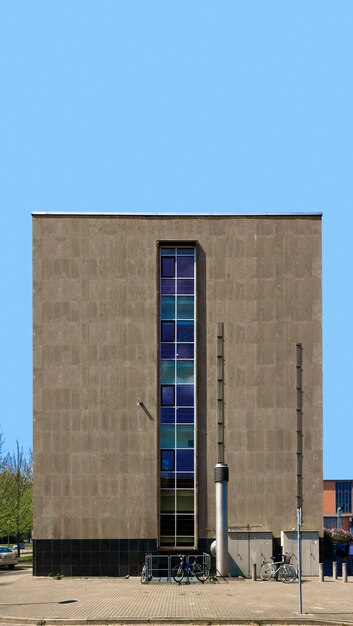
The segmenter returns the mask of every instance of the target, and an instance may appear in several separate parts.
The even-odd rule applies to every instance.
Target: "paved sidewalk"
[[[161,622],[165,624],[176,622],[237,624],[244,623],[285,624],[336,623],[353,625],[353,578],[346,583],[329,579],[322,583],[315,579],[305,580],[303,584],[303,603],[304,615],[298,616],[298,583],[288,584],[272,581],[268,582],[232,579],[228,581],[186,584],[166,583],[141,584],[139,578],[64,578],[60,580],[49,578],[33,578],[31,570],[19,568],[13,571],[0,570],[0,623],[5,624],[37,624],[41,623],[66,625],[73,624],[132,623]]]

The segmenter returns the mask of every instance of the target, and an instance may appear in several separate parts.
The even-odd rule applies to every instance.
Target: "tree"
[[[32,492],[33,482],[31,453],[27,460],[22,448],[17,440],[16,445],[16,449],[14,453],[8,457],[8,466],[7,470],[10,481],[10,488],[9,492],[10,500],[9,520],[11,531],[17,538],[17,544],[21,541],[23,537],[30,534],[32,527],[33,508],[32,503]],[[18,554],[21,552],[18,547]]]

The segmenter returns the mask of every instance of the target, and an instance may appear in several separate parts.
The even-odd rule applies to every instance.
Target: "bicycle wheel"
[[[182,580],[184,576],[184,570],[182,565],[180,564],[174,567],[172,571],[172,576],[175,581],[175,582],[180,583]]]
[[[209,578],[209,569],[207,565],[205,564],[201,565],[197,563],[195,563],[193,569],[193,573],[199,581],[204,582]]]
[[[147,572],[147,568],[145,563],[144,565],[141,572],[141,583],[147,583],[148,581]]]
[[[265,581],[269,581],[272,576],[273,571],[272,564],[273,563],[266,562],[261,565],[259,574],[261,579]]]
[[[287,583],[292,583],[297,577],[297,572],[294,566],[289,564],[288,564],[281,566],[281,578],[282,582]]]

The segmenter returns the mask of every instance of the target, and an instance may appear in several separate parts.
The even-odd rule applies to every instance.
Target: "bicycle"
[[[264,562],[261,566],[259,574],[262,580],[267,581],[273,578],[277,580],[280,580],[285,583],[292,583],[297,577],[297,571],[294,566],[290,562],[290,556],[286,554],[282,556],[282,561],[275,561],[273,556],[272,558],[272,562]]]
[[[172,572],[172,576],[175,581],[180,584],[185,576],[188,580],[192,577],[196,577],[200,582],[204,583],[209,577],[209,567],[205,564],[200,565],[196,560],[191,564],[187,561],[185,555],[180,555],[180,560],[179,564],[174,567]]]

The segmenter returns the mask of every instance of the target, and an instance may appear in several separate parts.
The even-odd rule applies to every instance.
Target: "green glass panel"
[[[170,424],[162,424],[160,430],[160,449],[175,449],[175,426]]]
[[[175,510],[175,491],[171,490],[162,490],[161,493],[161,512],[167,513],[176,511]]]
[[[190,360],[182,360],[177,362],[177,383],[194,383],[194,361]]]
[[[194,448],[194,425],[177,425],[177,448]]]
[[[182,537],[184,536],[178,536],[176,539],[176,545],[179,546],[193,546],[194,544],[194,537],[192,536],[188,536]]]
[[[177,492],[177,513],[194,513],[194,490],[181,490]]]
[[[174,383],[175,381],[175,361],[173,360],[161,360],[160,365],[160,382],[161,384],[165,384]]]
[[[194,319],[194,296],[179,296],[177,299],[177,319]]]
[[[175,317],[175,297],[173,296],[161,296],[161,319],[174,319]]]
[[[160,542],[161,546],[175,546],[175,537],[173,536],[161,536]],[[178,545],[183,545],[181,544],[180,544]]]

